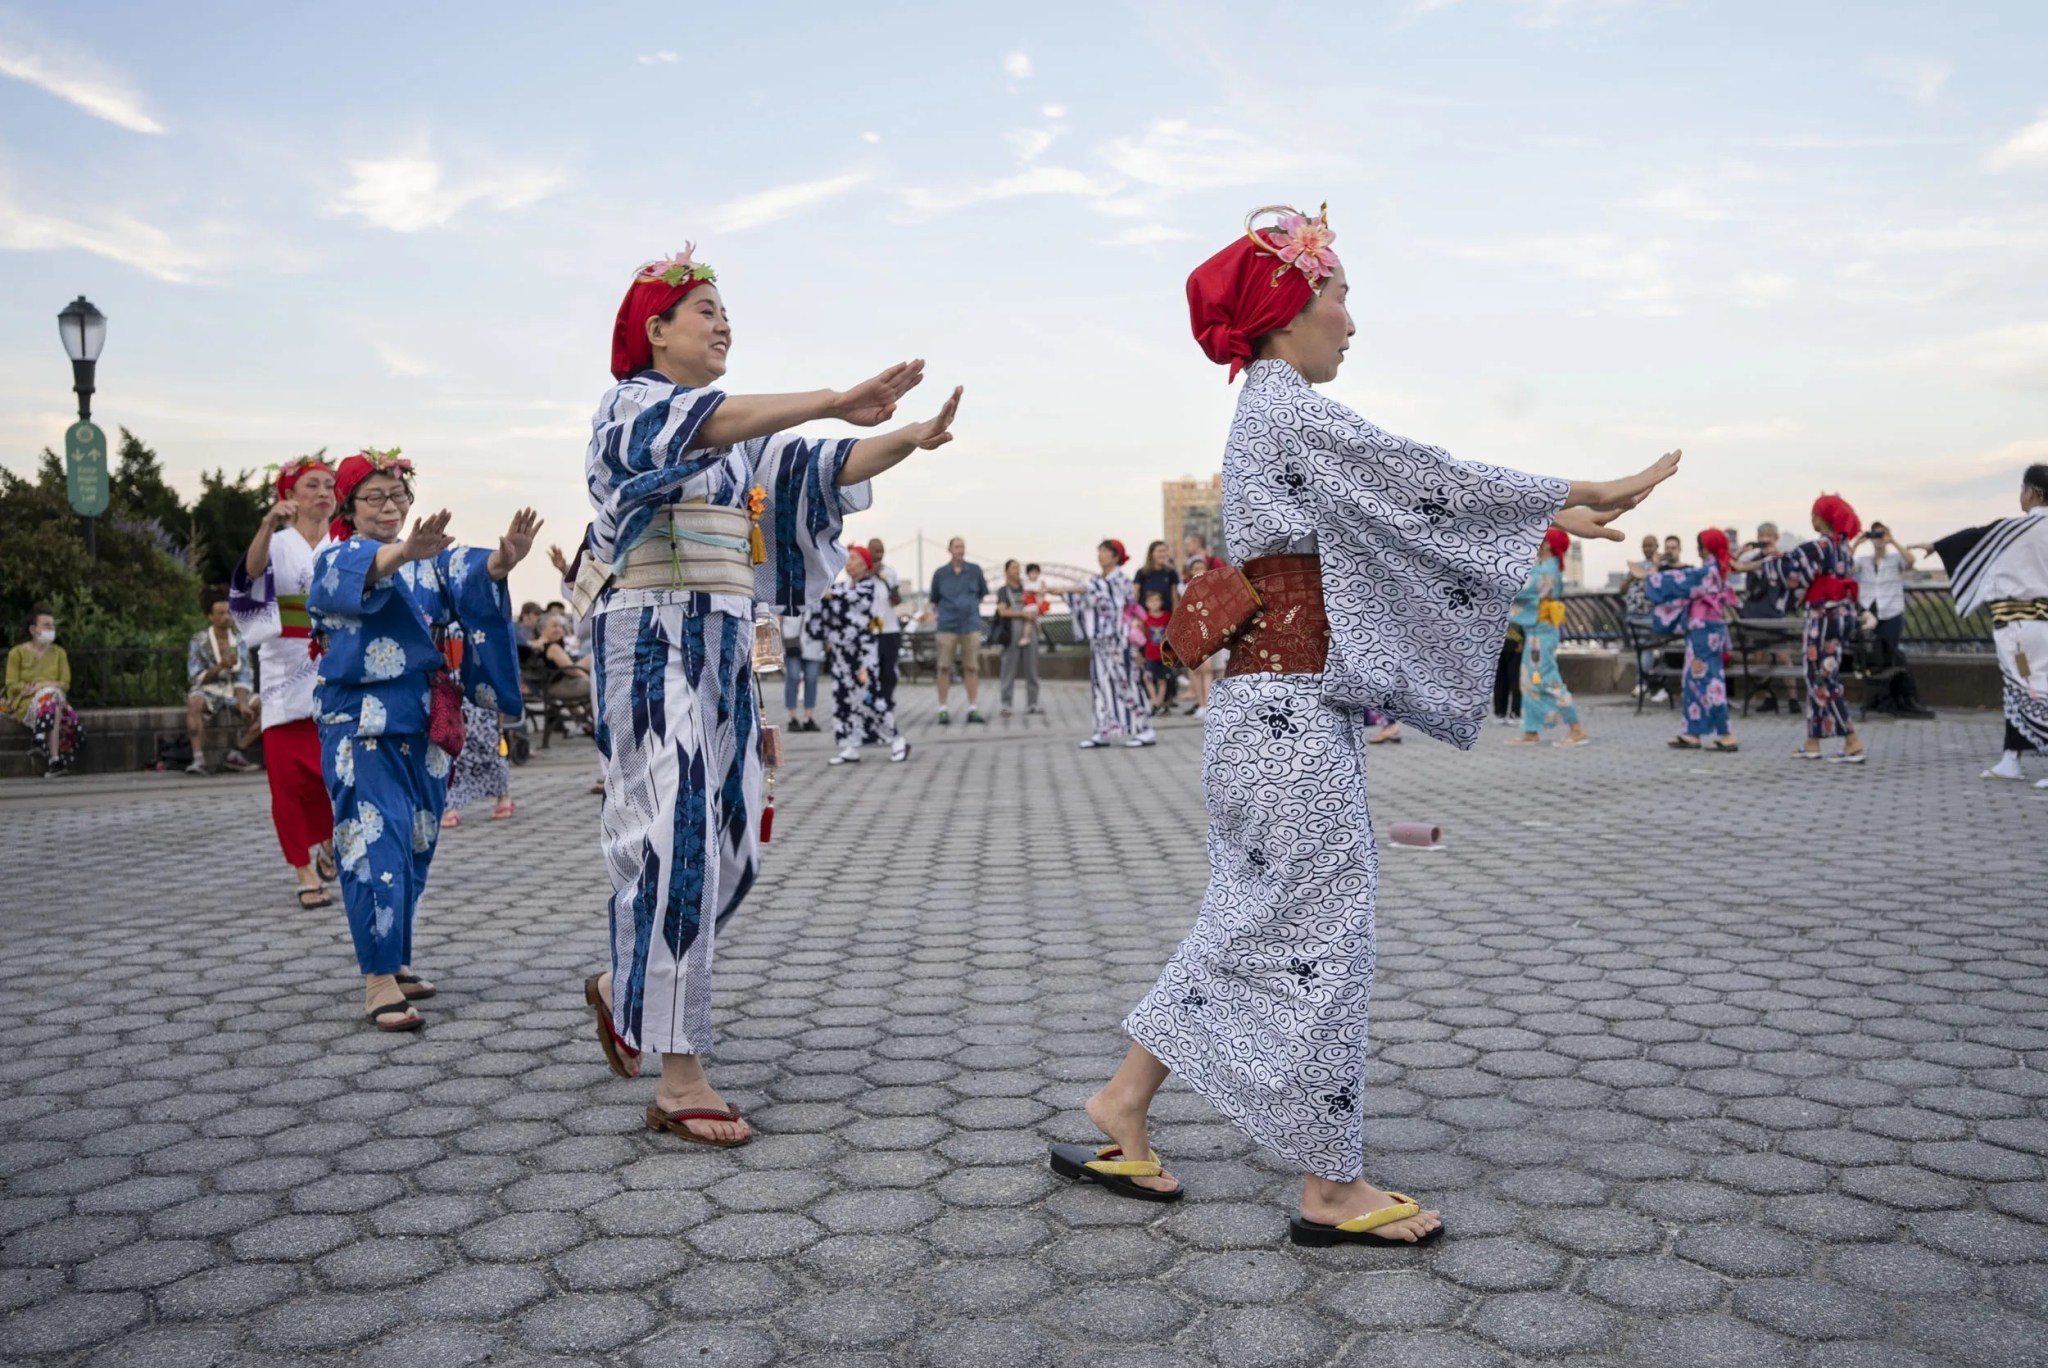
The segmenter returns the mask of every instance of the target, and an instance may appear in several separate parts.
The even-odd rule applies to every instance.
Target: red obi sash
[[[1860,602],[1860,589],[1856,579],[1828,574],[1815,576],[1808,589],[1805,598],[1806,604],[1810,606],[1842,601]]]

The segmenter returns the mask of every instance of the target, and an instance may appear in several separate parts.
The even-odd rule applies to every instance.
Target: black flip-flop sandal
[[[391,1032],[406,1032],[418,1030],[426,1024],[424,1018],[414,1013],[409,1000],[377,1007],[365,1013],[366,1018],[380,1031]],[[397,1023],[387,1023],[384,1018],[396,1015],[404,1016],[411,1014]]]
[[[1373,1233],[1380,1227],[1413,1217],[1420,1212],[1420,1204],[1403,1194],[1390,1191],[1386,1194],[1397,1199],[1394,1204],[1337,1224],[1327,1224],[1311,1221],[1297,1214],[1290,1219],[1289,1238],[1295,1244],[1312,1247],[1326,1247],[1342,1244],[1363,1244],[1396,1248],[1430,1243],[1442,1234],[1445,1227],[1440,1225],[1413,1241],[1400,1240]]]
[[[338,879],[338,870],[332,855],[323,850],[317,853],[315,859],[316,874],[324,882],[332,883]]]
[[[1706,749],[1701,744],[1696,742],[1674,737],[1667,741],[1667,746],[1675,750],[1696,751]]]
[[[1132,1180],[1137,1177],[1157,1177],[1163,1175],[1163,1166],[1154,1150],[1144,1161],[1123,1159],[1121,1148],[1113,1145],[1094,1150],[1082,1145],[1056,1144],[1050,1146],[1050,1168],[1062,1177],[1095,1183],[1117,1196],[1151,1202],[1164,1203],[1178,1201],[1184,1196],[1184,1186],[1167,1191],[1145,1187]]]
[[[408,1000],[422,1000],[436,996],[437,987],[427,983],[421,976],[411,973],[400,973],[393,976]]]
[[[311,910],[332,906],[333,899],[324,888],[302,888],[295,891],[298,904],[302,909]]]

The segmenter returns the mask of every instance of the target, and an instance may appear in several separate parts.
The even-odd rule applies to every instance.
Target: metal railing
[[[144,646],[136,647],[92,647],[67,650],[72,673],[71,703],[76,708],[119,708],[181,705],[188,693],[187,652],[184,646]]]
[[[1975,654],[1993,651],[1989,615],[1983,611],[1959,620],[1950,593],[1945,587],[1917,586],[1907,588],[1903,643],[1908,649],[1933,654]],[[1568,591],[1563,598],[1567,618],[1561,632],[1564,641],[1580,645],[1623,648],[1629,640],[1623,594],[1605,591]]]

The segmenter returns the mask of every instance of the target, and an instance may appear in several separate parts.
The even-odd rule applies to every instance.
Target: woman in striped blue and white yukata
[[[614,328],[611,388],[595,413],[585,475],[595,513],[573,577],[591,603],[599,747],[607,758],[601,839],[611,880],[611,968],[584,985],[608,1060],[622,1076],[638,1076],[640,1051],[659,1051],[663,1069],[646,1122],[692,1142],[724,1146],[746,1143],[752,1131],[707,1080],[699,1059],[712,1048],[711,971],[716,930],[745,897],[758,869],[762,774],[758,699],[750,666],[756,608],[795,614],[817,599],[843,567],[842,519],[870,505],[869,480],[916,451],[948,442],[958,389],[935,418],[867,439],[810,440],[781,430],[825,417],[878,426],[922,376],[922,361],[901,363],[851,390],[737,397],[711,386],[724,374],[732,333],[712,271],[686,251],[640,269],[622,304]]]

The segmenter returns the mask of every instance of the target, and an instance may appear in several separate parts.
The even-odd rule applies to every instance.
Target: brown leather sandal
[[[737,1106],[729,1104],[725,1111],[706,1109],[687,1109],[669,1113],[654,1105],[648,1105],[645,1115],[647,1129],[664,1130],[688,1142],[719,1148],[736,1148],[749,1143],[754,1138],[750,1129],[748,1135],[735,1140],[720,1140],[707,1137],[688,1129],[686,1122],[694,1120],[745,1122]]]
[[[610,1012],[598,987],[601,975],[590,975],[585,982],[585,997],[596,1018],[598,1039],[610,1068],[617,1076],[629,1079],[638,1077],[640,1051],[625,1041],[613,1027]]]

